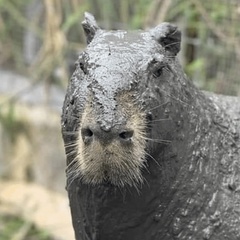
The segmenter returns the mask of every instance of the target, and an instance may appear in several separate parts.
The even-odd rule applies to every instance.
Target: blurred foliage
[[[47,232],[39,230],[30,223],[26,222],[23,220],[17,217],[10,216],[4,215],[0,215],[0,239],[3,240],[49,240],[53,240],[49,235]]]
[[[6,67],[11,67],[23,73],[28,73],[34,81],[44,81],[47,87],[54,82],[65,87],[69,76],[73,71],[72,67],[78,53],[85,46],[85,39],[80,23],[83,18],[83,13],[88,10],[96,17],[101,27],[108,29],[125,29],[148,28],[154,26],[163,21],[175,22],[183,31],[183,52],[181,56],[181,61],[185,65],[185,69],[192,79],[202,88],[229,94],[239,94],[239,81],[240,43],[240,30],[239,26],[240,14],[240,2],[235,0],[220,0],[212,1],[190,0],[125,0],[121,1],[115,0],[71,0],[67,1],[61,0],[0,0],[0,64]]]
[[[14,65],[19,68],[23,67],[23,62],[20,57],[23,55],[22,50],[22,45],[21,36],[24,29],[27,24],[27,20],[23,14],[23,10],[26,5],[29,1],[8,1],[0,0],[0,36],[1,40],[0,45],[0,52],[1,54],[0,63],[4,63],[12,60]]]
[[[27,137],[28,135],[28,128],[27,123],[21,120],[20,120],[16,117],[15,108],[15,103],[12,101],[6,103],[9,103],[3,106],[1,103],[0,108],[0,123],[3,127],[4,132],[6,132],[6,134],[11,142],[11,144],[14,144],[18,134],[22,133],[26,134]]]

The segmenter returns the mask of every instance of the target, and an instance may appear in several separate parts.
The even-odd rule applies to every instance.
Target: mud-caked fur
[[[67,185],[76,240],[160,240],[171,240],[175,239],[186,240],[204,239],[208,240],[240,240],[240,161],[240,124],[239,119],[240,107],[239,100],[204,93],[197,89],[184,73],[176,57],[180,50],[181,32],[173,25],[164,22],[150,31],[106,31],[99,28],[94,18],[87,13],[83,25],[87,40],[88,46],[80,55],[76,63],[76,69],[69,83],[63,108],[62,121],[62,131],[67,157]]]

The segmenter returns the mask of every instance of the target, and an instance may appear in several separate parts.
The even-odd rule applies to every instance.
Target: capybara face
[[[175,41],[176,28],[170,25],[163,25],[149,32],[103,31],[93,24],[89,23],[84,29],[87,35],[89,44],[85,51],[81,53],[76,64],[76,69],[70,81],[63,111],[62,123],[63,133],[68,161],[67,173],[69,178],[79,178],[85,183],[93,185],[107,183],[122,187],[126,185],[138,187],[143,181],[142,171],[147,154],[148,124],[149,113],[156,106],[162,104],[158,97],[158,86],[157,79],[168,71],[168,65],[179,50],[174,49],[168,52],[164,46],[168,46]],[[172,34],[172,39],[167,39],[168,34]],[[164,43],[159,43],[161,36]]]

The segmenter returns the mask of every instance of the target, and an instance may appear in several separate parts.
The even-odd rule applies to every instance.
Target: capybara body
[[[149,31],[105,31],[100,29],[91,15],[87,14],[83,26],[86,33],[88,45],[85,51],[81,53],[76,63],[76,69],[69,83],[63,108],[62,129],[67,158],[67,186],[76,238],[80,240],[144,240],[193,239],[235,240],[240,239],[240,224],[239,123],[235,118],[231,119],[227,109],[231,104],[220,104],[218,97],[203,93],[194,87],[185,75],[176,57],[180,49],[181,34],[175,26],[164,23]]]

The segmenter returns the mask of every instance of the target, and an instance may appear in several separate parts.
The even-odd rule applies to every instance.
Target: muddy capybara
[[[240,106],[239,99],[214,95],[201,92],[186,77],[176,57],[180,50],[181,34],[177,27],[168,23],[163,23],[149,31],[106,31],[99,28],[93,16],[86,12],[83,27],[86,34],[88,46],[80,55],[76,63],[76,69],[69,83],[63,108],[62,121],[62,131],[67,157],[67,187],[76,239],[81,240],[168,240],[172,239],[191,240],[207,239],[216,240],[240,240],[240,149],[239,132]]]

